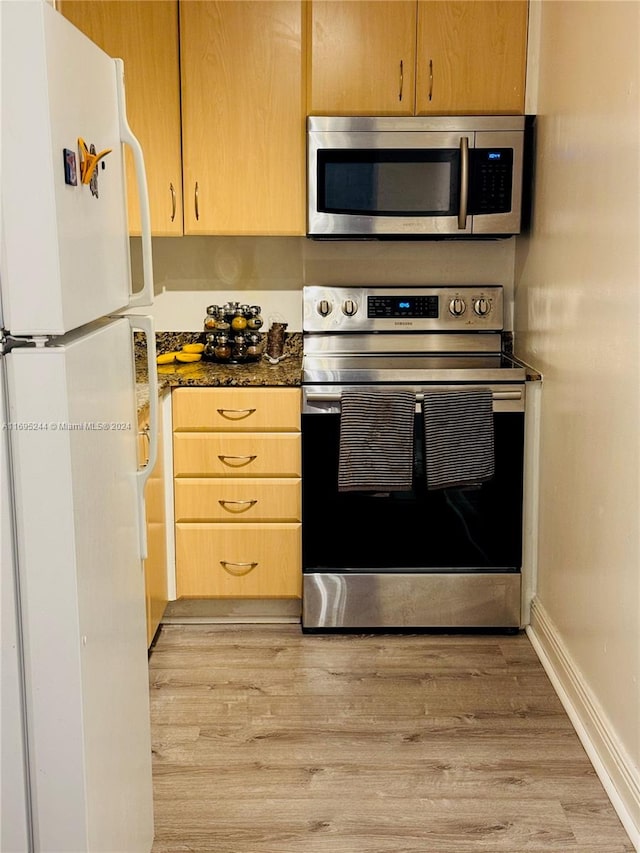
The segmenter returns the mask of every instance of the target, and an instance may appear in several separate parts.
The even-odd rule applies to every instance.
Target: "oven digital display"
[[[367,318],[439,318],[438,295],[430,295],[428,296],[368,296]]]

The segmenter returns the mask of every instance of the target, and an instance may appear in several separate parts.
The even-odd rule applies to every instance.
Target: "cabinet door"
[[[157,236],[182,235],[182,170],[181,165],[178,15],[178,0],[63,0],[57,4],[61,13],[112,57],[124,59],[127,108],[129,124],[142,145],[145,161],[151,212],[152,233]],[[140,235],[140,214],[132,153],[126,150],[129,232],[134,235]]]
[[[167,573],[166,529],[164,478],[162,447],[163,438],[162,425],[162,408],[159,404],[158,458],[145,487],[145,500],[147,543],[147,556],[144,565],[147,624],[147,645],[151,644],[158,628],[168,601]],[[139,420],[139,464],[146,464],[149,442],[147,431],[149,426],[146,416],[142,415]]]
[[[522,114],[524,109],[527,22],[528,8],[526,0],[418,0],[418,32],[416,114]]]
[[[318,115],[412,115],[414,110],[415,87],[416,0],[361,0],[354,2],[339,0],[313,0],[310,9],[310,28],[308,73],[309,89],[309,114]]]
[[[300,235],[305,233],[304,199],[305,127],[302,80],[302,5],[300,0],[223,2],[193,0],[180,4],[180,16],[185,234]]]

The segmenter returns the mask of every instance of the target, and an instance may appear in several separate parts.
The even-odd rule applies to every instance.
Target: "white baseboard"
[[[640,852],[640,775],[623,746],[619,742],[599,704],[567,650],[547,612],[538,600],[534,599],[531,606],[531,622],[526,631],[537,654],[600,780],[636,850]]]

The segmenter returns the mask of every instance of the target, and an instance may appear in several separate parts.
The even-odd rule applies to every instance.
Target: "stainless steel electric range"
[[[308,287],[304,288],[302,453],[303,525],[303,630],[517,629],[520,625],[522,546],[523,464],[526,367],[503,351],[503,289],[497,285],[422,287]],[[338,486],[341,433],[341,402],[354,388],[380,393],[403,390],[415,395],[415,427],[412,441],[413,473],[409,487],[398,491],[373,490],[341,491]],[[426,394],[480,388],[489,403],[494,458],[491,478],[479,484],[432,489],[423,471],[427,450],[422,407]]]

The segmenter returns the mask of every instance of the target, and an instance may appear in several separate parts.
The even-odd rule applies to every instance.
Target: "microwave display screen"
[[[413,215],[450,216],[457,214],[457,190],[459,179],[459,149],[437,149],[433,150],[389,149],[343,150],[331,149],[318,152],[318,211],[332,213],[357,214],[369,216],[400,216]]]

